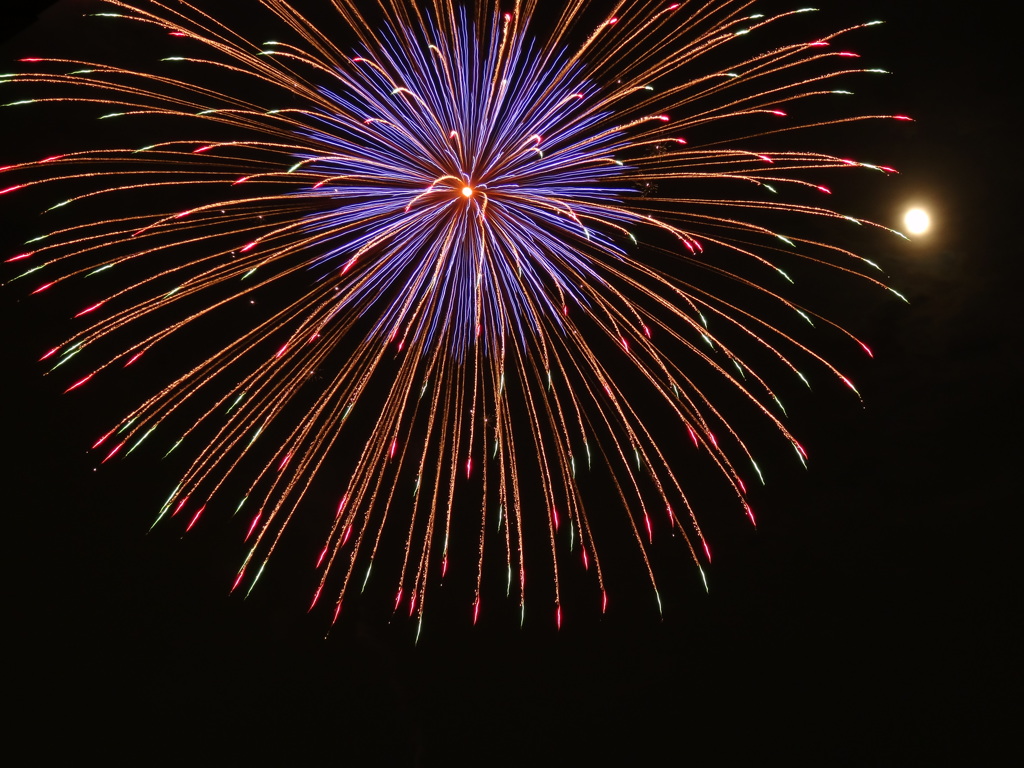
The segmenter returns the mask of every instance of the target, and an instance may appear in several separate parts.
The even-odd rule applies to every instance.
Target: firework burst
[[[379,575],[394,587],[394,605],[423,621],[427,592],[454,568],[475,583],[471,611],[479,616],[488,565],[502,574],[502,592],[523,611],[529,550],[546,551],[556,622],[562,622],[559,570],[577,566],[590,572],[600,609],[607,606],[601,537],[626,534],[661,606],[650,553],[660,535],[672,533],[703,574],[711,551],[663,438],[689,442],[713,463],[738,512],[754,523],[746,482],[764,480],[743,438],[716,405],[724,388],[742,396],[804,461],[761,360],[796,378],[808,360],[852,388],[846,376],[769,316],[820,317],[776,289],[789,279],[778,264],[801,258],[851,272],[882,288],[871,263],[840,247],[778,231],[774,223],[821,219],[868,224],[800,200],[829,191],[813,178],[832,169],[891,169],[813,151],[780,150],[772,139],[798,128],[902,116],[874,115],[799,121],[787,117],[789,105],[843,95],[842,82],[865,72],[834,42],[842,32],[751,53],[746,41],[774,34],[802,10],[763,18],[745,2],[620,2],[605,16],[582,0],[540,21],[537,2],[383,2],[371,20],[350,0],[330,4],[347,44],[282,0],[261,0],[281,29],[281,40],[256,44],[193,4],[108,1],[105,15],[170,36],[167,55],[150,72],[55,58],[30,58],[1,84],[26,96],[4,101],[11,109],[46,101],[100,105],[101,117],[157,136],[149,144],[71,153],[5,167],[2,192],[65,185],[74,192],[51,207],[105,211],[54,228],[13,257],[35,294],[72,280],[112,287],[76,313],[82,328],[43,356],[77,389],[164,354],[158,369],[171,369],[173,338],[212,337],[203,353],[94,443],[106,462],[164,438],[163,452],[191,445],[194,459],[156,517],[192,530],[213,514],[236,514],[245,552],[233,586],[250,591],[297,515],[322,521],[323,546],[313,566],[312,603],[332,602],[334,618],[390,547],[397,567]],[[588,512],[581,474],[600,472],[618,498],[618,511]],[[763,313],[712,287],[731,283],[778,308]],[[236,310],[257,301],[270,306],[256,321]],[[336,494],[328,511],[315,480]]]

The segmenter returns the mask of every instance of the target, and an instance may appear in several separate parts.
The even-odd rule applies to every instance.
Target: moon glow
[[[929,230],[931,223],[930,215],[924,210],[917,207],[906,212],[904,219],[904,223],[910,234],[919,235],[923,234]]]

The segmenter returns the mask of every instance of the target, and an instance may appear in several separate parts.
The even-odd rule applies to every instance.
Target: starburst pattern
[[[487,562],[507,573],[505,592],[525,607],[527,548],[548,549],[557,622],[562,622],[559,570],[577,564],[591,572],[602,609],[608,604],[598,529],[628,534],[658,596],[650,555],[658,531],[675,533],[699,569],[711,552],[662,434],[681,436],[711,459],[741,513],[754,522],[744,478],[761,474],[743,438],[717,406],[715,387],[738,393],[805,459],[804,450],[785,426],[774,388],[757,363],[766,351],[778,370],[797,376],[807,360],[853,387],[829,362],[766,314],[708,286],[730,283],[810,322],[820,318],[773,286],[788,279],[778,262],[797,257],[852,272],[881,287],[869,262],[840,247],[778,231],[773,223],[822,219],[867,224],[801,199],[829,191],[812,177],[835,168],[893,170],[818,152],[769,149],[769,138],[800,128],[901,116],[871,115],[798,122],[787,117],[788,105],[845,94],[836,83],[862,73],[834,43],[840,33],[751,53],[744,42],[771,34],[803,10],[762,18],[745,2],[621,2],[605,17],[585,1],[541,19],[537,2],[383,2],[371,20],[350,0],[331,4],[350,47],[281,0],[262,0],[286,36],[259,46],[193,4],[110,2],[112,17],[171,35],[181,51],[150,71],[50,58],[25,58],[26,72],[4,76],[2,85],[49,92],[8,102],[9,108],[49,101],[103,104],[102,120],[135,121],[137,132],[181,126],[182,135],[141,146],[69,153],[1,169],[16,180],[1,191],[65,184],[76,192],[51,208],[101,206],[106,214],[59,225],[9,261],[25,261],[38,293],[72,280],[104,293],[78,312],[84,327],[44,356],[57,368],[87,366],[69,390],[157,356],[177,338],[211,334],[210,347],[94,444],[106,461],[174,431],[166,446],[193,445],[194,459],[157,517],[193,529],[217,509],[237,514],[246,551],[234,585],[250,590],[296,515],[324,520],[312,603],[330,594],[336,619],[346,595],[366,584],[374,562],[389,545],[398,552],[394,602],[422,620],[428,586],[447,577],[457,531],[473,531],[475,556],[459,549],[461,572],[474,572],[473,618],[479,614]],[[601,470],[618,496],[618,515],[589,513],[580,472]],[[326,514],[312,481],[329,476],[338,501]],[[273,307],[254,322],[236,309],[258,300]],[[167,371],[186,354],[160,358]],[[241,479],[241,500],[226,501]]]

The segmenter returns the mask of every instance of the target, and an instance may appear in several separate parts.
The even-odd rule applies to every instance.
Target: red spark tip
[[[894,114],[893,119],[904,121],[911,121],[915,120],[911,117],[906,115],[895,115]]]
[[[121,449],[126,443],[122,441],[122,442],[115,446],[107,455],[100,463],[105,463],[115,456]]]
[[[240,253],[245,253],[255,248],[259,241],[252,241],[244,246],[240,249]]]
[[[0,190],[0,195],[15,191],[23,188],[27,185],[19,184]]]
[[[69,392],[78,388],[83,385],[87,382],[92,378],[94,374],[90,374],[73,384],[65,390],[65,393]]]
[[[34,63],[44,61],[44,58],[34,57],[27,57],[19,59],[20,62],[30,63]]]
[[[83,309],[73,317],[77,318],[92,312],[100,307],[104,302],[101,301]]]
[[[26,259],[32,256],[34,252],[30,252],[26,253],[20,254],[6,260],[7,263],[14,262]]]
[[[39,359],[40,361],[45,360],[53,356],[59,351],[60,347],[55,347],[48,351]]]

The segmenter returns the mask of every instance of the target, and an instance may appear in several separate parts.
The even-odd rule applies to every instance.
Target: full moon
[[[907,229],[911,234],[918,235],[925,233],[930,227],[930,215],[924,210],[917,207],[906,212],[904,218],[904,222]]]

